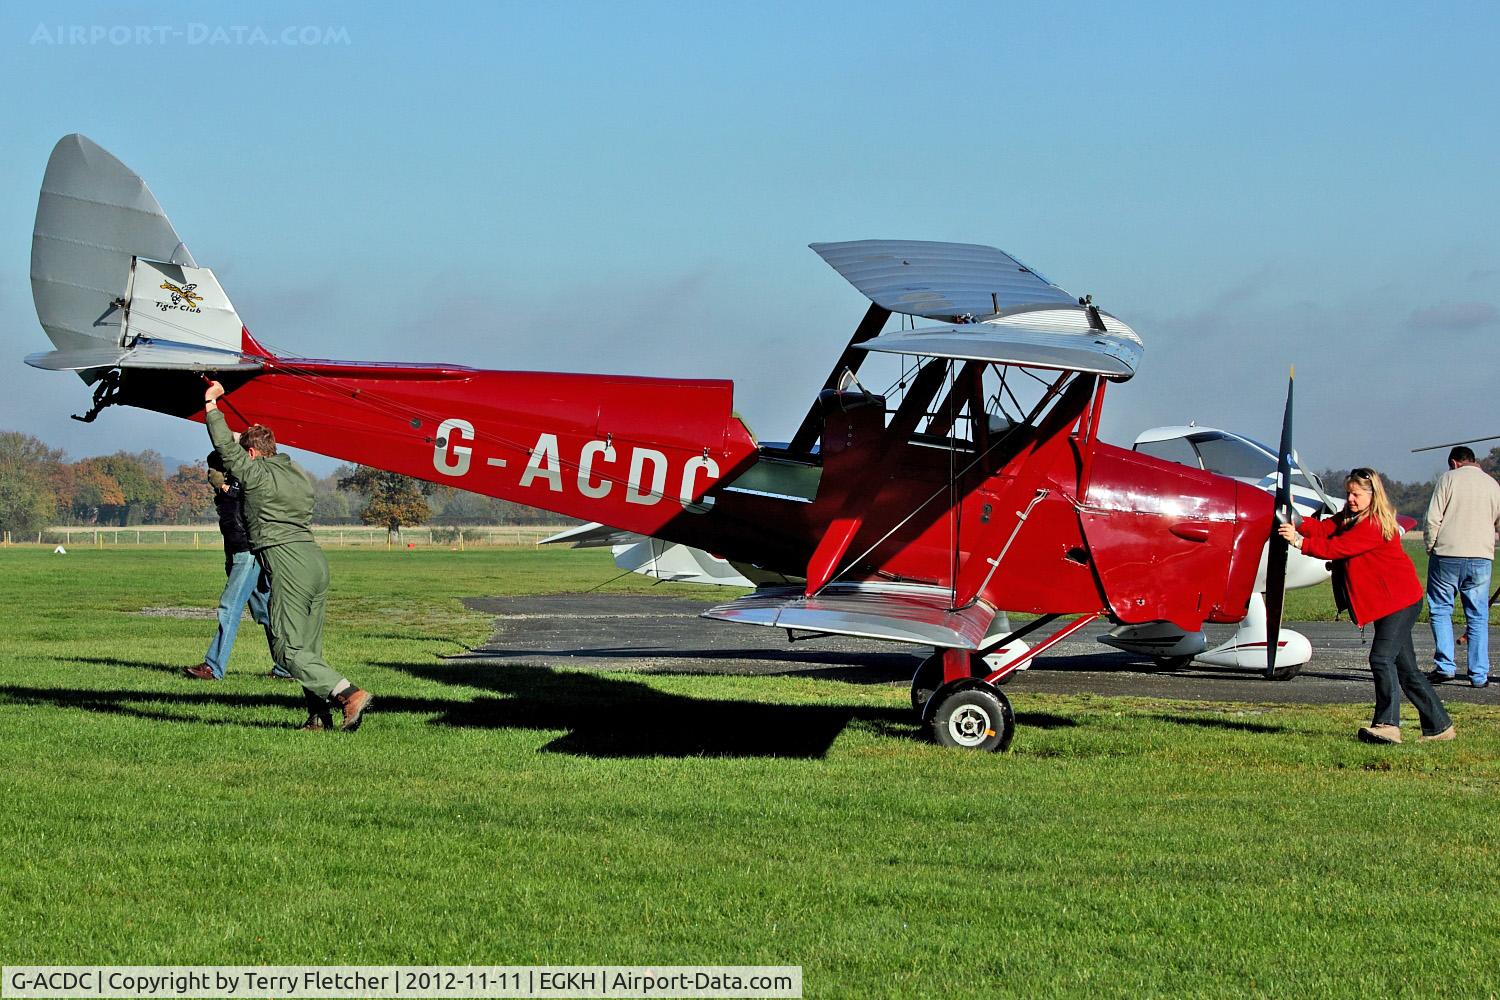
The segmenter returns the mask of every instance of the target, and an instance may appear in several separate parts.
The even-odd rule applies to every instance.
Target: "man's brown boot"
[[[1399,726],[1384,724],[1375,724],[1370,726],[1360,728],[1358,732],[1359,739],[1364,742],[1380,744],[1401,744],[1401,731]]]
[[[368,692],[351,685],[343,691],[333,695],[332,699],[341,709],[343,716],[341,731],[353,731],[359,727],[363,714],[373,702],[373,696]]]

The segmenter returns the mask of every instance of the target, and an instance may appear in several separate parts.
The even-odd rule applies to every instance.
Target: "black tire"
[[[1270,679],[1277,681],[1287,681],[1297,676],[1300,670],[1301,664],[1292,664],[1294,665],[1280,666],[1276,667],[1270,675]]]
[[[932,734],[938,744],[947,747],[998,752],[1006,751],[1013,739],[1015,728],[1014,715],[1008,699],[998,691],[988,687],[967,687],[945,696],[934,711],[931,722]]]
[[[922,713],[934,693],[943,684],[943,653],[939,651],[930,656],[921,663],[914,674],[911,686],[911,699],[913,708],[918,714]]]
[[[1192,663],[1194,657],[1190,655],[1183,655],[1181,656],[1161,656],[1153,657],[1154,661],[1160,668],[1170,670],[1179,670],[1185,668]]]

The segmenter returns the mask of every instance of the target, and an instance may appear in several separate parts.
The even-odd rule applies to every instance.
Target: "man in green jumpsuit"
[[[228,470],[242,483],[245,495],[245,518],[253,551],[270,578],[269,616],[274,658],[302,684],[310,713],[302,729],[315,730],[332,728],[330,701],[339,705],[343,716],[341,730],[356,730],[373,699],[369,693],[354,686],[325,661],[321,647],[329,577],[328,563],[310,528],[315,495],[309,475],[286,456],[278,454],[271,430],[263,425],[250,425],[237,443],[215,402],[225,391],[216,380],[205,391],[205,416],[210,438]]]

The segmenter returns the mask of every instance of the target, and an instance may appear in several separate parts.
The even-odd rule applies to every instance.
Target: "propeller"
[[[1280,524],[1294,522],[1291,485],[1292,459],[1294,367],[1290,371],[1278,457],[1277,484],[1267,558],[1265,602],[1267,611],[1267,663],[1265,676],[1270,679],[1288,679],[1297,672],[1297,667],[1277,669],[1276,662],[1285,595],[1286,570],[1290,544],[1276,532]]]

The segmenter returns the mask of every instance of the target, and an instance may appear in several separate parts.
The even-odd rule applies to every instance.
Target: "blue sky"
[[[0,79],[6,155],[0,159],[0,335],[9,362],[0,428],[30,432],[79,456],[144,446],[187,458],[204,451],[201,427],[117,408],[86,427],[67,418],[88,405],[81,382],[21,366],[21,355],[48,347],[33,313],[27,276],[36,191],[52,144],[81,130],[145,177],[200,263],[214,268],[251,330],[268,343],[302,355],[734,378],[739,406],[763,438],[787,436],[863,311],[863,299],[806,249],[807,242],[878,237],[953,240],[997,245],[1132,323],[1147,344],[1141,374],[1109,395],[1103,434],[1125,446],[1145,426],[1194,420],[1275,439],[1288,364],[1298,366],[1298,446],[1313,467],[1370,464],[1409,480],[1441,471],[1442,454],[1409,455],[1411,447],[1500,431],[1495,388],[1500,328],[1500,133],[1492,45],[1500,30],[1496,4],[847,4],[607,3],[400,5],[33,4],[0,4]]]

